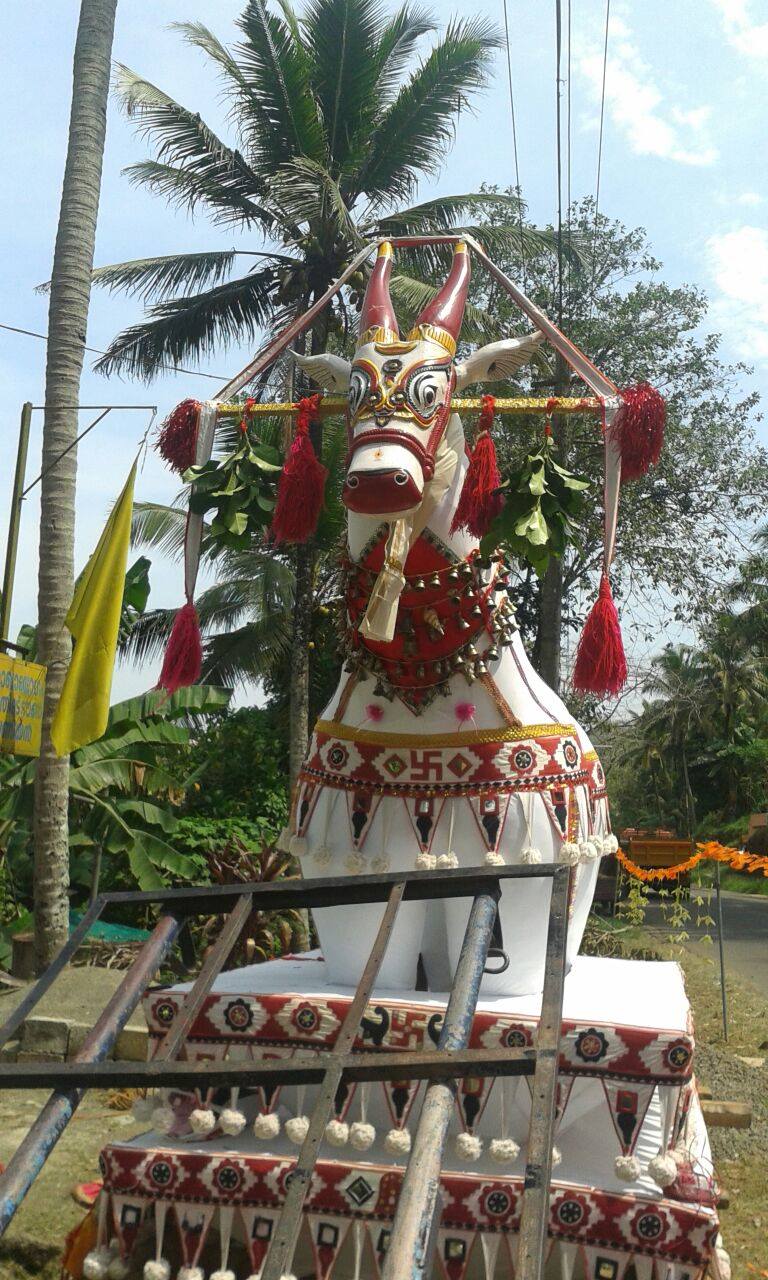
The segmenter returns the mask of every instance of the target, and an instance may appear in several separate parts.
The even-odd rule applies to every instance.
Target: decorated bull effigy
[[[332,354],[296,358],[325,392],[346,394],[349,448],[343,494],[349,520],[344,558],[344,666],[338,687],[314,728],[283,839],[307,879],[401,870],[556,863],[570,867],[567,962],[545,1275],[551,1280],[695,1280],[727,1277],[727,1256],[719,1243],[715,1177],[695,1084],[693,1028],[680,970],[676,965],[578,956],[601,857],[614,851],[603,770],[586,734],[531,666],[521,643],[510,597],[512,563],[483,542],[500,503],[490,398],[483,399],[478,435],[469,449],[454,401],[467,385],[510,378],[546,336],[586,382],[592,397],[575,403],[596,413],[605,438],[605,553],[600,591],[580,643],[574,683],[602,694],[619,689],[627,671],[609,582],[620,479],[638,475],[658,456],[663,407],[649,387],[621,393],[472,245],[538,328],[529,338],[498,341],[459,360],[457,352],[470,275],[469,245],[457,242],[447,281],[403,337],[388,292],[393,246],[380,245],[363,304],[353,362]],[[88,1280],[144,1275],[144,1280],[241,1280],[258,1277],[307,1131],[315,1086],[287,1084],[223,1093],[168,1092],[139,1102],[149,1132],[103,1150],[98,1242],[83,1264]],[[309,1188],[293,1271],[299,1277],[379,1280],[385,1265],[394,1215],[425,1083],[405,1080],[341,1085]],[[381,906],[316,910],[320,950],[221,974],[191,1027],[184,1050],[189,1061],[315,1058],[330,1053],[378,928]],[[532,1095],[528,1076],[462,1080],[441,1175],[435,1273],[449,1280],[514,1277]],[[469,909],[465,899],[436,900],[403,906],[357,1035],[356,1048],[385,1055],[437,1045]],[[509,964],[483,978],[469,1046],[497,1050],[534,1045],[540,1013],[550,889],[543,880],[507,880],[498,906],[498,938]],[[321,504],[324,475],[311,443],[311,424],[321,405],[308,398],[300,407],[295,438],[280,479],[272,530],[277,540],[298,541],[310,534]],[[186,603],[177,620],[160,678],[167,688],[197,677],[200,643],[192,597],[202,528],[199,507],[187,523]],[[186,404],[168,423],[162,443],[166,454],[198,478],[209,461],[219,406]],[[175,1022],[187,987],[149,990],[144,1008],[155,1045]]]

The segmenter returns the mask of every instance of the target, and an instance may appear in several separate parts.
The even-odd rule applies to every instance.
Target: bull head
[[[442,288],[426,306],[405,339],[401,339],[389,291],[393,247],[387,242],[380,245],[362,306],[358,344],[352,363],[330,354],[294,358],[325,389],[348,394],[348,450],[343,500],[350,511],[382,519],[404,517],[420,506],[442,452],[454,392],[473,382],[506,378],[528,360],[542,337],[537,332],[524,339],[503,340],[481,348],[460,363],[455,358],[470,278],[469,256],[466,245],[456,245],[451,270]]]

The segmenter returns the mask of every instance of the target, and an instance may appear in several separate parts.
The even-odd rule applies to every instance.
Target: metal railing
[[[47,1088],[54,1090],[0,1177],[0,1231],[2,1235],[89,1087],[249,1087],[308,1083],[319,1086],[306,1137],[299,1152],[260,1279],[275,1280],[290,1270],[302,1223],[302,1211],[339,1086],[347,1082],[425,1079],[428,1083],[399,1198],[383,1280],[429,1280],[441,1211],[439,1174],[459,1080],[466,1077],[534,1075],[516,1280],[541,1280],[544,1265],[564,978],[570,868],[558,865],[466,869],[232,885],[138,893],[106,893],[96,899],[56,959],[0,1030],[0,1048],[12,1038],[110,904],[157,905],[160,919],[72,1062],[0,1063],[0,1089]],[[385,904],[377,936],[332,1049],[315,1062],[304,1059],[218,1062],[178,1061],[178,1057],[209,992],[228,959],[251,911],[378,902]],[[438,1044],[432,1051],[369,1053],[352,1050],[402,902],[461,897],[473,900]],[[498,900],[505,882],[535,876],[552,880],[541,1015],[535,1048],[473,1049],[468,1048],[482,978],[493,944]],[[217,940],[153,1058],[145,1063],[110,1061],[108,1055],[151,980],[194,915],[227,914]]]

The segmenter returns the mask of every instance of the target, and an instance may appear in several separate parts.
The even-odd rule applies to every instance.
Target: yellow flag
[[[124,590],[130,533],[136,465],[135,461],[126,484],[112,511],[96,548],[78,581],[73,600],[65,621],[75,641],[73,654],[51,729],[51,740],[58,755],[64,755],[99,738],[107,727],[111,688]]]

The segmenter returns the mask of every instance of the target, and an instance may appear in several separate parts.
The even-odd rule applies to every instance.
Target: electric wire
[[[562,330],[563,320],[564,285],[562,233],[563,235],[562,126],[562,87],[561,70],[562,48],[562,0],[556,0],[555,6],[556,26],[556,157],[557,179],[557,261],[558,283],[558,325]]]
[[[606,90],[606,80],[611,0],[606,0],[601,97],[596,176],[595,199],[593,218],[592,267],[588,324],[588,329],[591,329],[596,287],[596,260],[602,160]]]
[[[186,375],[212,379],[220,383],[223,379],[223,375],[218,375],[201,371],[197,371],[178,366],[162,364],[158,365],[158,369],[171,372],[182,373]],[[48,341],[48,335],[16,326],[0,323],[0,329]],[[103,350],[84,345],[84,351],[101,355],[107,354]]]
[[[513,152],[515,176],[515,183],[518,199],[518,210],[520,237],[520,248],[523,291],[527,291],[527,276],[523,218],[522,192],[520,182],[520,177],[513,81],[512,70],[507,0],[503,0],[503,8],[508,86],[512,132]]]
[[[567,85],[566,134],[566,225],[569,259],[566,265],[567,281],[566,295],[567,299],[567,313],[569,325],[571,320],[572,282],[571,278],[572,268],[572,160],[572,96],[571,92],[572,78],[572,0],[567,0]]]

